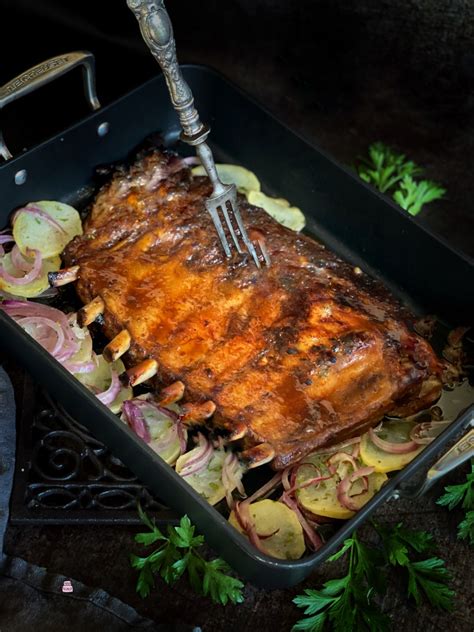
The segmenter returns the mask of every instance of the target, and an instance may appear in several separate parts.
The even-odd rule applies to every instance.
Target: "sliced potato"
[[[248,193],[247,198],[249,203],[262,208],[277,221],[286,227],[298,232],[303,229],[305,225],[305,216],[299,208],[290,206],[287,200],[280,198],[271,198],[260,191],[252,190]]]
[[[74,373],[75,377],[83,384],[95,393],[102,392],[108,389],[111,383],[112,376],[110,371],[114,370],[120,375],[125,369],[123,362],[119,359],[112,363],[106,362],[102,355],[96,356],[97,362],[97,367],[94,371],[87,373]],[[112,412],[117,413],[121,410],[123,402],[133,397],[133,392],[131,387],[121,386],[119,393],[115,399],[108,407]]]
[[[281,502],[266,499],[250,504],[249,511],[254,523],[257,534],[261,536],[269,535],[271,537],[261,538],[261,546],[271,556],[276,558],[292,560],[301,558],[305,550],[305,545],[302,527],[294,512]],[[229,523],[242,533],[244,533],[233,511],[229,517]]]
[[[425,446],[421,445],[419,448],[407,453],[401,454],[394,454],[386,452],[374,444],[370,438],[369,433],[365,433],[361,438],[360,449],[360,455],[361,459],[366,465],[374,467],[376,472],[380,472],[384,473],[399,470],[409,463],[422,451]],[[417,425],[417,421],[393,420],[383,422],[382,429],[377,433],[383,440],[395,443],[402,443],[410,441],[410,431]]]
[[[235,184],[238,190],[243,193],[251,190],[260,191],[260,182],[254,173],[243,167],[238,165],[217,163],[216,166],[219,177],[224,184]],[[199,165],[192,169],[192,176],[205,176],[207,175],[203,166]]]
[[[61,265],[61,259],[57,256],[43,259],[41,273],[36,279],[29,283],[24,285],[16,285],[9,283],[0,277],[0,289],[12,295],[28,298],[36,297],[49,288],[48,273],[59,269]],[[25,272],[17,269],[13,264],[11,260],[11,253],[7,253],[1,259],[1,264],[10,275],[20,278],[24,276]]]
[[[74,236],[82,234],[82,225],[80,215],[73,207],[66,204],[54,201],[40,201],[31,203],[33,208],[38,207],[42,213],[47,214],[53,221],[48,221],[39,214],[32,212],[26,212],[20,209],[15,216],[13,223],[13,236],[21,252],[26,255],[28,249],[35,249],[40,251],[43,257],[47,258],[59,255]]]
[[[335,519],[349,519],[356,513],[343,506],[337,498],[337,487],[341,479],[337,475],[313,485],[297,490],[298,501],[303,508],[314,514]],[[296,478],[296,486],[302,485],[307,480],[315,477],[315,468],[308,464],[314,464],[324,477],[330,474],[326,464],[326,460],[330,457],[330,453],[323,455],[310,455],[304,459],[304,463],[298,470]],[[360,508],[371,499],[387,479],[386,474],[374,472],[368,476],[368,490],[353,498]],[[352,490],[357,493],[359,485],[356,481]],[[346,452],[351,454],[350,446]]]
[[[198,472],[186,476],[185,479],[196,491],[212,505],[214,505],[221,501],[225,496],[225,489],[222,480],[222,467],[227,453],[222,449],[216,449],[207,466]],[[193,458],[200,449],[199,446],[180,456],[177,461],[175,468],[177,473],[180,473],[184,468],[187,462]]]

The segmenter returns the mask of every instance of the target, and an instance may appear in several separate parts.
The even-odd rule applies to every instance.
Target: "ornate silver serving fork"
[[[254,244],[249,238],[239,212],[235,185],[224,185],[219,178],[211,150],[205,141],[211,129],[200,121],[191,90],[182,75],[177,60],[175,44],[171,22],[162,0],[127,0],[128,6],[134,13],[139,23],[141,33],[152,54],[158,62],[164,74],[173,105],[178,114],[183,131],[181,135],[182,140],[194,147],[213,186],[213,193],[206,201],[206,207],[212,218],[226,256],[231,257],[231,245],[227,238],[221,214],[237,251],[242,254],[245,248],[251,255],[258,268],[264,263],[269,266],[268,253],[262,249],[259,240]],[[256,248],[260,249],[259,255]]]

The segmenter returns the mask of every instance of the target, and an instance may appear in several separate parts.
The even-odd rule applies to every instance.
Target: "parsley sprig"
[[[410,556],[411,551],[418,553],[424,553],[430,551],[433,547],[433,539],[431,535],[425,532],[408,530],[400,523],[391,528],[377,526],[376,528],[381,538],[387,559],[392,566],[401,567],[407,571],[408,579],[407,591],[409,596],[413,596],[418,606],[422,601],[423,592],[431,604],[435,607],[449,611],[453,610],[454,604],[453,600],[455,592],[446,585],[451,579],[450,574],[446,568],[444,560],[437,557],[432,557],[419,561],[411,561]]]
[[[447,506],[450,510],[459,505],[466,510],[465,519],[458,525],[458,538],[468,540],[470,545],[474,546],[474,458],[471,462],[471,472],[467,474],[465,482],[455,485],[445,487],[445,494],[438,499],[437,503],[443,506]]]
[[[450,611],[454,606],[453,600],[455,593],[447,584],[451,578],[443,560],[437,557],[430,557],[420,560],[411,559],[413,554],[425,553],[431,550],[433,543],[432,536],[424,531],[413,531],[405,529],[401,523],[393,527],[374,525],[382,543],[382,550],[364,545],[355,534],[345,541],[340,551],[331,557],[329,561],[335,561],[345,554],[349,553],[347,574],[343,577],[325,582],[321,590],[307,589],[292,601],[299,607],[304,609],[305,618],[298,620],[292,631],[321,632],[325,630],[363,632],[383,632],[390,629],[390,619],[379,610],[376,595],[385,593],[385,575],[380,568],[386,564],[405,569],[407,576],[407,592],[419,606],[424,595],[434,607]]]
[[[178,581],[186,571],[190,582],[195,591],[209,597],[216,603],[225,605],[229,602],[234,603],[241,603],[243,599],[242,590],[244,586],[241,581],[228,575],[230,568],[221,558],[208,561],[196,550],[204,545],[204,536],[195,535],[195,529],[187,515],[181,518],[179,526],[167,526],[167,536],[149,518],[140,506],[138,510],[142,522],[148,527],[149,531],[137,534],[134,538],[136,542],[145,546],[150,546],[159,542],[159,547],[147,556],[142,557],[132,554],[130,559],[132,567],[140,571],[137,582],[137,591],[143,599],[149,595],[154,585],[154,575],[158,573],[167,584],[172,585]]]
[[[363,158],[357,168],[359,176],[366,182],[374,186],[383,193],[391,195],[397,204],[412,215],[416,215],[420,212],[424,205],[434,200],[442,198],[446,192],[444,188],[429,180],[418,180],[417,177],[423,173],[423,169],[407,158],[404,154],[399,153],[380,142],[370,145],[368,152],[368,158]]]
[[[383,632],[389,629],[389,618],[381,613],[374,600],[374,594],[383,592],[385,585],[383,574],[377,571],[384,562],[381,552],[365,545],[355,535],[347,539],[339,552],[328,559],[333,562],[349,551],[348,571],[344,577],[324,582],[322,590],[306,589],[303,595],[296,596],[293,602],[300,608],[304,608],[304,614],[309,616],[297,622],[292,631],[321,632],[329,627],[336,632],[358,631]]]

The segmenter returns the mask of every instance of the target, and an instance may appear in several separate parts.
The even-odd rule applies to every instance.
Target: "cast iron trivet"
[[[130,524],[139,523],[136,509],[138,500],[144,508],[152,512],[158,522],[170,522],[175,517],[116,457],[83,426],[76,421],[43,391],[32,383],[31,379],[25,374],[21,393],[17,395],[18,408],[17,419],[18,440],[16,466],[11,506],[11,522],[16,523],[32,522],[39,523],[105,523]]]

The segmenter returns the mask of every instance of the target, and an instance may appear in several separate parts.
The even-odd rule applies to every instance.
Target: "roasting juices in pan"
[[[204,202],[211,192],[209,180],[171,151],[144,151],[130,167],[119,167],[100,189],[81,228],[75,209],[53,202],[31,203],[13,215],[13,234],[3,233],[2,242],[15,244],[1,259],[2,290],[16,297],[32,297],[29,285],[52,270],[45,265],[62,251],[63,270],[48,274],[54,286],[73,282],[84,307],[69,317],[48,306],[6,298],[0,306],[69,369],[203,496],[213,505],[226,498],[232,523],[261,550],[278,558],[297,559],[304,553],[305,543],[314,550],[322,544],[319,526],[325,521],[350,518],[380,489],[389,473],[410,462],[436,434],[436,421],[423,426],[416,420],[381,420],[388,417],[409,417],[430,407],[441,395],[443,365],[427,342],[412,329],[413,317],[381,284],[339,258],[313,239],[280,224],[261,208],[251,205],[246,199],[266,200],[254,178],[251,193],[241,181],[240,209],[251,239],[262,241],[272,265],[259,270],[246,262],[246,254],[225,259]],[[245,498],[245,471],[268,463],[275,472],[257,492]],[[280,200],[270,200],[269,207],[301,229],[301,213]],[[95,355],[87,326],[96,320],[108,341],[101,355]],[[146,394],[131,390],[141,384],[150,387]]]

